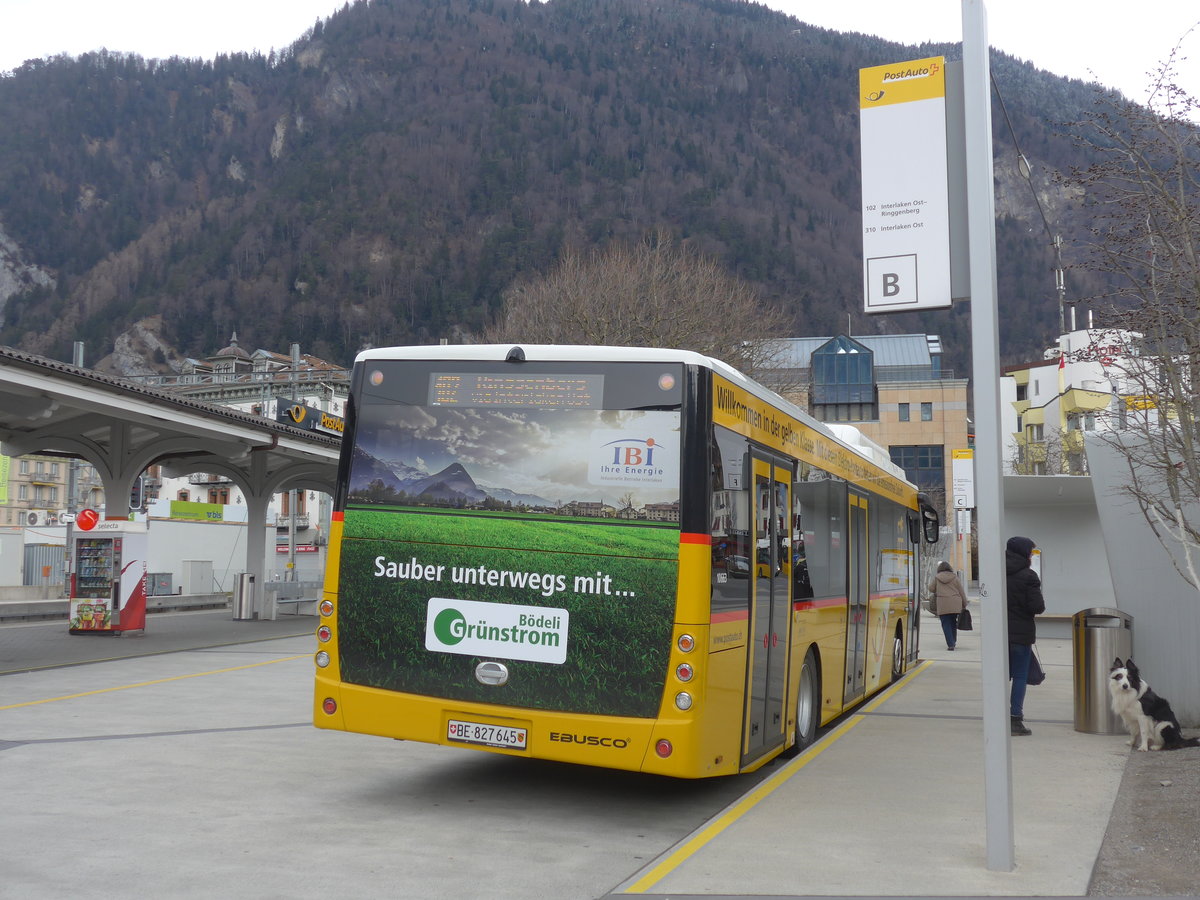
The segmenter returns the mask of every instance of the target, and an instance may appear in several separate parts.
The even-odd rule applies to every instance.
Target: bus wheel
[[[801,668],[796,708],[795,743],[784,754],[789,757],[793,757],[814,743],[816,738],[820,719],[820,686],[819,671],[814,651],[810,649],[805,657]]]
[[[904,662],[904,651],[903,636],[899,624],[894,636],[892,653],[891,674],[891,682],[894,683],[900,678],[903,672]]]

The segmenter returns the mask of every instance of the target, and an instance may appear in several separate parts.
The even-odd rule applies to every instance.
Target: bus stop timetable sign
[[[946,126],[946,83],[944,58],[932,58],[861,69],[859,74],[864,285],[865,313],[881,313],[945,307],[952,304]]]

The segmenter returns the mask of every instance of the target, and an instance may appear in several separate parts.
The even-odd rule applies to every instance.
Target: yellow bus
[[[318,630],[313,723],[319,727],[510,755],[692,778],[750,772],[782,753],[798,752],[814,740],[820,727],[898,678],[917,657],[919,548],[938,537],[938,515],[883,452],[851,428],[825,425],[720,361],[686,351],[612,347],[469,345],[374,349],[358,354],[353,371]]]

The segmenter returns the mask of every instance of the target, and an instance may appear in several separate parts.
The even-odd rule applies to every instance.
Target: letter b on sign
[[[909,304],[916,305],[918,301],[917,256],[912,254],[867,259],[866,268],[867,312],[872,311],[872,307],[881,307],[885,310]]]

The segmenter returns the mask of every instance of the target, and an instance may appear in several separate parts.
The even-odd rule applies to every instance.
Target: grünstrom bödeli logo
[[[564,609],[492,603],[445,598],[432,598],[428,601],[425,645],[427,650],[473,656],[522,660],[562,664],[566,660],[569,626],[569,612]]]

